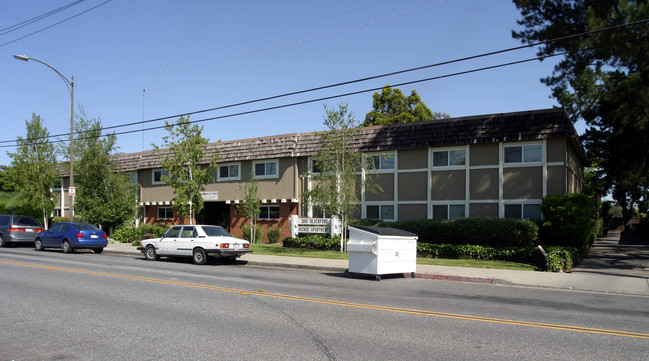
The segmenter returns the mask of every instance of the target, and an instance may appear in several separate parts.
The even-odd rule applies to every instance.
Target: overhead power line
[[[113,126],[104,127],[100,129],[102,131],[138,125],[164,120],[230,108],[296,95],[357,83],[429,68],[442,66],[523,49],[579,37],[587,36],[606,31],[610,31],[626,27],[649,23],[649,18],[635,22],[553,39],[546,41],[500,50],[413,68],[327,85],[248,101],[168,116],[153,119],[121,124]],[[343,97],[381,90],[383,87],[378,87],[308,100],[225,115],[196,120],[190,123],[196,123],[257,113]],[[395,84],[394,87],[414,84],[499,68],[564,55],[567,52],[542,56],[464,71]],[[119,135],[161,129],[167,125],[153,127],[120,132],[110,134]],[[42,138],[52,138],[69,136],[68,132]],[[0,143],[15,143],[17,140],[7,140]],[[0,146],[0,148],[15,147],[15,144]],[[54,143],[65,142],[69,140],[58,140]],[[85,132],[77,132],[78,135]]]
[[[79,0],[48,12],[27,20],[21,22],[11,26],[1,29],[0,30],[0,36],[4,35],[44,19],[57,13],[67,9],[86,0]]]
[[[112,1],[113,0],[108,0],[106,1],[93,7],[75,15],[55,23],[51,25],[18,38],[11,41],[0,44],[0,47],[16,42],[23,39],[41,32],[51,28],[72,19],[82,15],[95,9],[108,3]]]

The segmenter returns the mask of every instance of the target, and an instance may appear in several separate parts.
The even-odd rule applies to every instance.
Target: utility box
[[[381,280],[381,275],[401,273],[414,273],[416,270],[417,234],[394,228],[361,226],[349,226],[349,240],[347,244],[347,250],[349,254],[349,273],[353,278],[357,274],[367,274],[374,275],[377,280]]]

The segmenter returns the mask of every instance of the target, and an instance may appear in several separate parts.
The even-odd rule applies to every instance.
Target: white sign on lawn
[[[335,218],[300,218],[296,215],[292,215],[290,221],[291,237],[295,238],[301,233],[313,233],[328,234],[329,236],[340,235],[341,233],[341,226],[339,221]]]

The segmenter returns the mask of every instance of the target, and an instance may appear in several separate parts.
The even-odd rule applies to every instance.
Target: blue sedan
[[[47,231],[39,233],[35,240],[35,249],[41,251],[47,248],[61,248],[64,253],[70,253],[77,249],[91,249],[96,253],[102,253],[107,244],[107,234],[93,225],[87,223],[67,222],[62,222],[54,225]]]

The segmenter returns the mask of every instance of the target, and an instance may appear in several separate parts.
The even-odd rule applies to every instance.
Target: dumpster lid
[[[395,228],[387,227],[360,226],[351,226],[348,228],[353,228],[379,235],[390,236],[398,236],[413,237],[417,237],[417,235],[413,233],[403,230]]]

